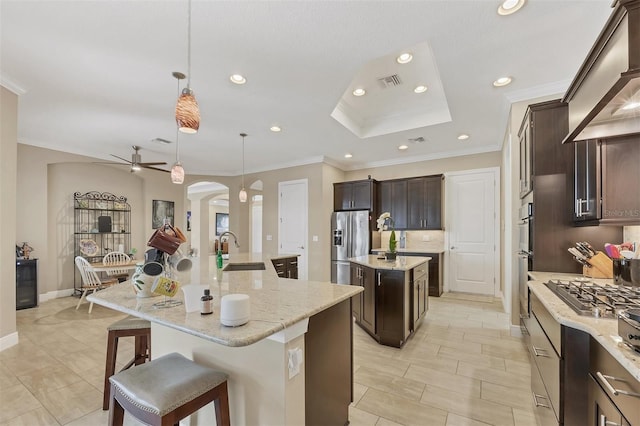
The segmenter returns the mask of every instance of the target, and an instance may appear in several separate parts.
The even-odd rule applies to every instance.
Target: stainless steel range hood
[[[592,139],[634,134],[640,134],[640,0],[619,0],[614,3],[615,9],[581,67],[562,100],[569,104],[569,132],[563,143]]]

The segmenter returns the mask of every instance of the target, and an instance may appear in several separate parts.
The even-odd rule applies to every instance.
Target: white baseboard
[[[41,303],[50,300],[63,297],[67,297],[73,295],[74,291],[73,289],[63,289],[65,290],[60,290],[44,293],[39,295],[39,303]]]
[[[18,332],[17,331],[5,336],[4,336],[0,338],[0,352],[13,346],[17,344],[18,344],[19,340],[18,336]]]

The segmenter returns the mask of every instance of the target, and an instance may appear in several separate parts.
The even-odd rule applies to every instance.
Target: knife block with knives
[[[583,275],[587,277],[596,278],[604,278],[613,279],[613,263],[611,259],[605,254],[599,251],[594,255],[585,261],[591,266],[583,266]]]

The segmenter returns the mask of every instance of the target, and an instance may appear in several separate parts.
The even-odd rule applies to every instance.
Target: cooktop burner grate
[[[599,284],[588,281],[579,281],[551,280],[544,284],[580,315],[584,315],[608,318],[616,318],[618,313],[623,310],[631,308],[640,308],[640,288]]]

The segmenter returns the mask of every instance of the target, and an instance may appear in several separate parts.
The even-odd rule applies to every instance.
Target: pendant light
[[[188,61],[187,74],[187,85],[183,90],[178,99],[175,110],[175,116],[178,127],[181,132],[193,134],[198,132],[200,121],[200,114],[198,105],[190,85],[191,69],[190,70],[191,60],[191,0],[188,0],[188,46],[187,57]]]
[[[177,128],[176,133],[176,138],[175,142],[176,146],[176,161],[171,169],[171,179],[172,183],[177,184],[183,184],[184,180],[184,169],[179,159],[179,132]],[[185,74],[178,72],[173,72],[172,75],[177,79],[178,83],[178,93],[180,93],[180,80],[185,79]]]
[[[245,133],[239,133],[242,138],[242,187],[239,193],[239,200],[242,204],[243,203],[247,202],[247,193],[244,186],[244,154],[244,143],[245,137],[248,135]]]

